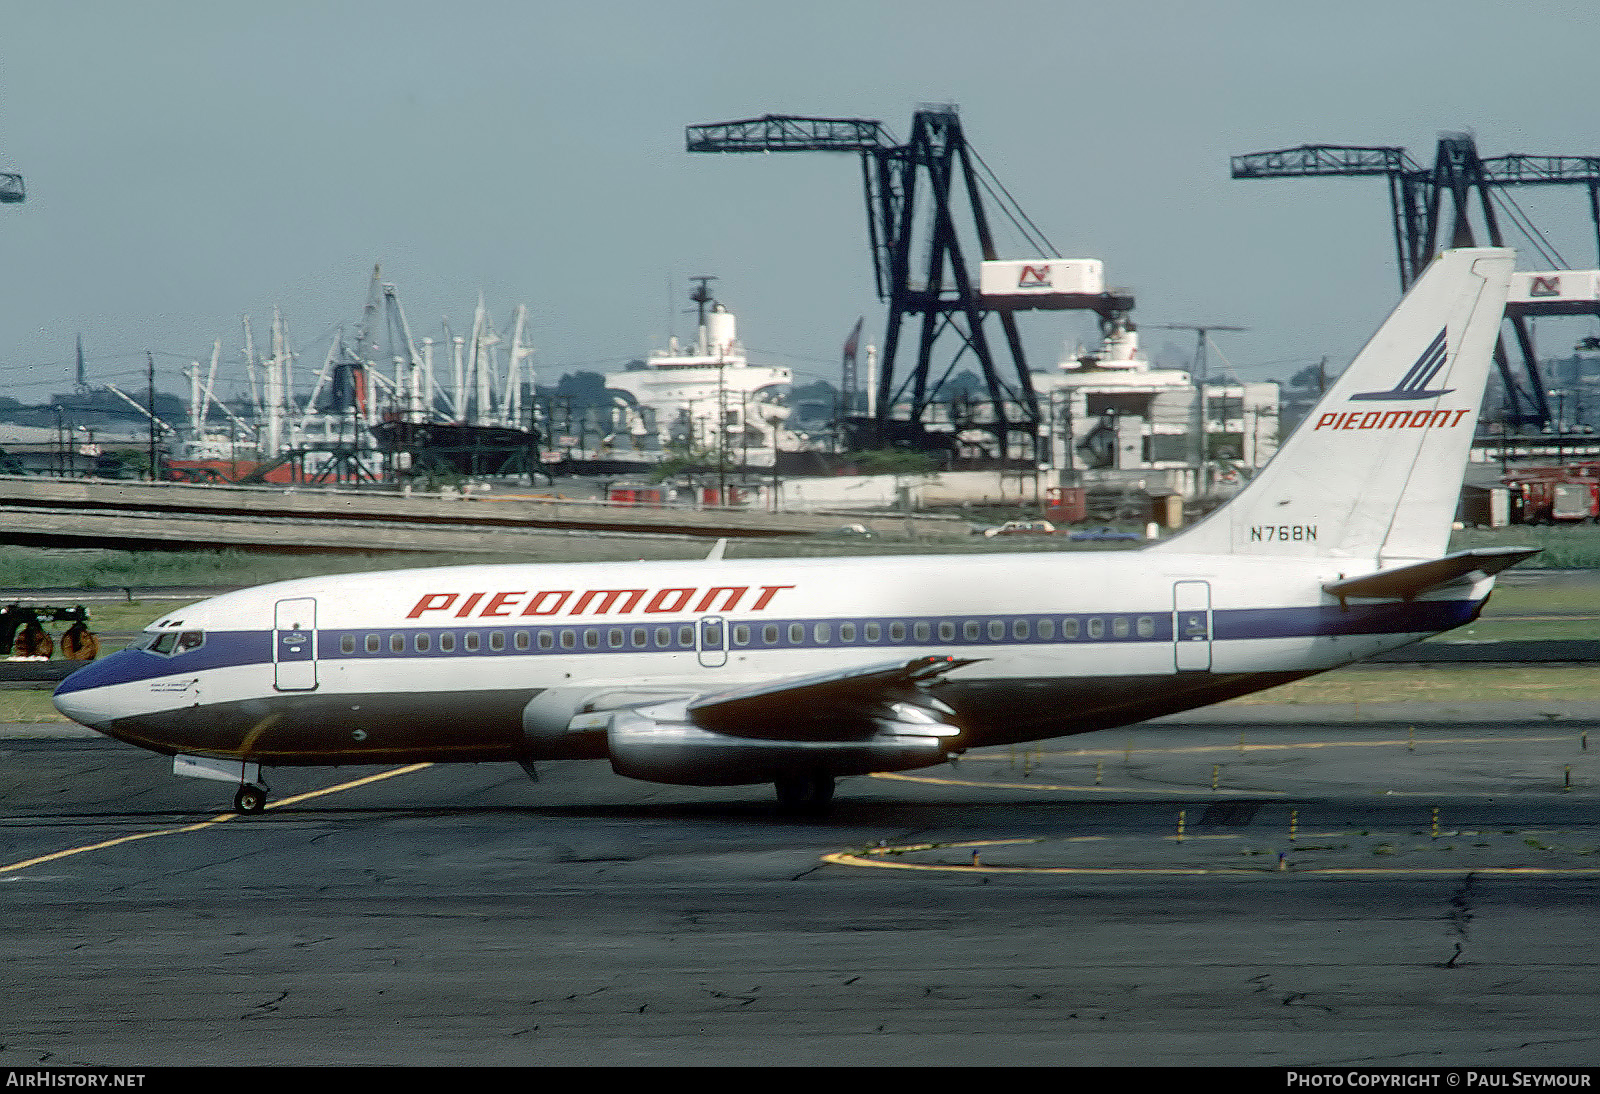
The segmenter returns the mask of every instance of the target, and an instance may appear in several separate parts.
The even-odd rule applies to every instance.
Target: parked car
[[[1109,527],[1103,527],[1098,529],[1089,529],[1071,532],[1069,536],[1070,540],[1080,542],[1142,542],[1144,537],[1136,533],[1120,531]]]
[[[1056,534],[1056,528],[1048,521],[1041,520],[1027,521],[1014,520],[1009,521],[998,527],[986,529],[983,534],[991,538],[998,536],[1036,534],[1052,535]]]

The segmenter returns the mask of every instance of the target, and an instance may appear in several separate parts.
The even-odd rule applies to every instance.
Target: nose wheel
[[[251,784],[242,784],[235,795],[234,804],[235,811],[242,814],[257,814],[263,811],[267,798],[267,790],[263,787]]]

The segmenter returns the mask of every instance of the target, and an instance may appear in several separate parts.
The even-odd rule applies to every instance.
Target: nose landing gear
[[[234,811],[243,814],[258,814],[265,808],[269,790],[262,779],[260,765],[256,763],[179,754],[175,756],[173,762],[173,774],[236,784],[238,788],[234,800]]]

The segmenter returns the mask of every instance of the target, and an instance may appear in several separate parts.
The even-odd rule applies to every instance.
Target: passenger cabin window
[[[355,651],[355,643],[354,636],[350,635],[342,635],[340,641],[340,649],[343,654],[353,654]]]

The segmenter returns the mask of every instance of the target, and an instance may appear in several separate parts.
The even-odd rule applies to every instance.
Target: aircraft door
[[[278,601],[275,608],[273,653],[276,689],[280,691],[308,691],[317,689],[316,640],[316,602],[314,598],[298,598]]]
[[[1174,617],[1175,667],[1177,671],[1210,671],[1212,663],[1212,615],[1209,582],[1195,580],[1174,582]]]
[[[697,638],[697,648],[699,663],[705,667],[722,667],[727,663],[728,628],[723,618],[716,616],[705,616],[698,621]]]

